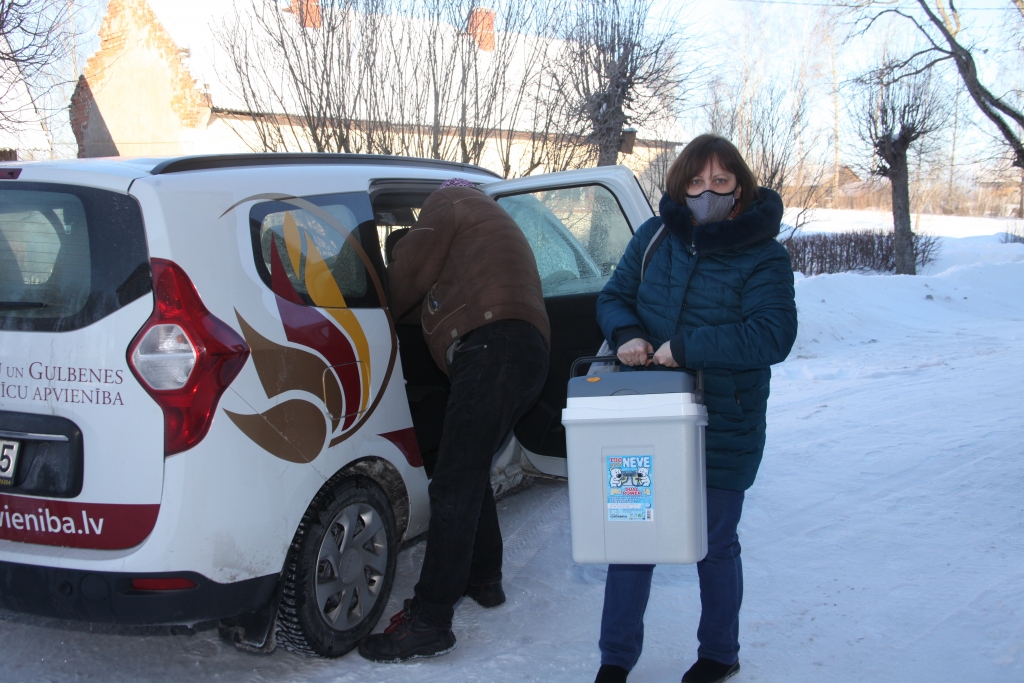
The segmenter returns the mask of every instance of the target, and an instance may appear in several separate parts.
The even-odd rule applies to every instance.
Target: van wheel
[[[290,651],[326,657],[338,657],[347,653],[373,629],[388,601],[395,573],[398,546],[397,531],[391,506],[385,493],[377,484],[367,478],[344,476],[324,488],[311,503],[296,532],[286,561],[283,590],[277,624],[277,640]]]

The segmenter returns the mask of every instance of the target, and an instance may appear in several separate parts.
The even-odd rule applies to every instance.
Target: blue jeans
[[[745,493],[728,490],[707,488],[708,555],[697,564],[700,587],[702,611],[697,633],[699,644],[697,656],[730,665],[738,660],[738,618],[742,597],[742,569],[737,529]],[[649,596],[654,565],[609,565],[606,584],[599,645],[603,664],[620,666],[630,672],[641,655],[644,630],[643,618]]]

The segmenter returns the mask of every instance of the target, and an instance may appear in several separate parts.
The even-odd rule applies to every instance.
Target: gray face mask
[[[707,190],[695,197],[687,196],[686,203],[692,213],[697,224],[702,224],[718,222],[726,219],[734,207],[736,199],[733,193],[720,194],[711,190]]]

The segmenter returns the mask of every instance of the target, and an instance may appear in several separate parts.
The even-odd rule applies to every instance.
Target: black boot
[[[438,656],[450,652],[455,648],[456,640],[450,627],[442,628],[431,626],[425,623],[414,608],[413,600],[406,600],[403,610],[392,617],[390,624],[383,633],[369,635],[360,642],[358,649],[361,656],[371,661],[385,663],[396,663],[412,659]]]
[[[492,583],[479,585],[471,583],[467,585],[464,595],[473,599],[484,608],[491,608],[496,607],[506,602],[506,596],[502,587],[501,580]]]
[[[627,679],[628,673],[624,668],[614,665],[602,665],[600,668],[594,683],[626,683]]]
[[[682,676],[682,683],[720,683],[733,676],[741,669],[738,661],[731,665],[727,665],[708,658],[698,658],[697,662]]]

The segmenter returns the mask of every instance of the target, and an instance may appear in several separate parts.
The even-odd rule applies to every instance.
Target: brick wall
[[[70,114],[72,127],[79,145],[79,156],[85,156],[85,130],[94,111],[104,108],[116,108],[118,103],[108,99],[103,89],[112,73],[124,74],[124,69],[116,70],[111,68],[128,53],[139,50],[147,50],[157,55],[166,64],[170,79],[171,99],[167,104],[184,127],[196,127],[204,123],[210,106],[209,96],[200,89],[185,63],[181,49],[171,38],[145,0],[110,0],[99,31],[100,47],[88,60],[71,101]],[[117,131],[114,129],[112,143],[117,144]],[[148,84],[141,79],[138,86],[144,87]],[[147,78],[145,74],[138,74],[139,79]]]
[[[86,157],[85,138],[85,129],[88,125],[89,114],[94,104],[94,99],[87,79],[82,74],[79,78],[71,98],[69,110],[70,122],[78,148],[78,158]]]

